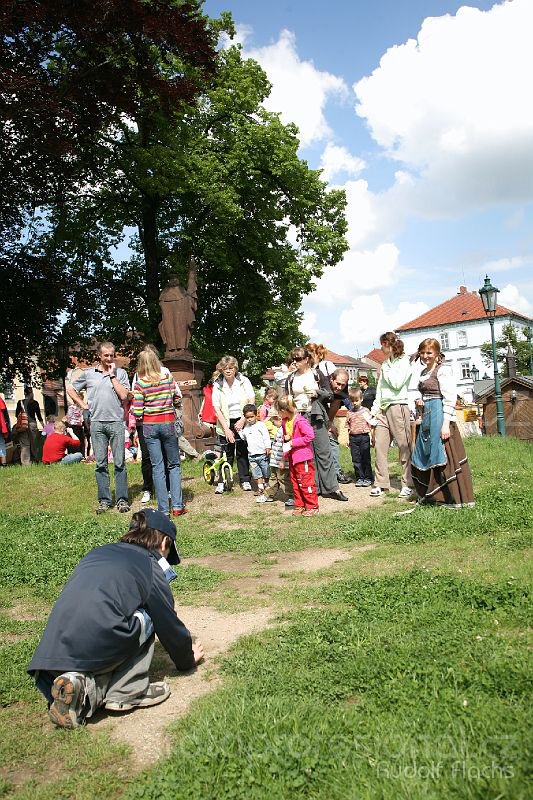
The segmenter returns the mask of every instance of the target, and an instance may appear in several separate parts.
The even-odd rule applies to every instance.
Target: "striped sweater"
[[[159,382],[151,382],[143,380],[138,377],[134,385],[132,410],[134,415],[137,419],[143,419],[144,424],[168,423],[174,421],[174,407],[181,396],[181,392],[177,387],[171,374],[163,376]]]

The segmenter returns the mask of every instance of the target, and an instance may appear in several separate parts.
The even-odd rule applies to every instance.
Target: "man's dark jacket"
[[[151,617],[157,636],[179,670],[187,670],[194,666],[191,635],[175,614],[173,597],[166,578],[158,562],[159,554],[153,553],[139,546],[125,543],[114,543],[95,548],[81,560],[54,605],[41,640],[28,668],[30,675],[37,670],[103,673],[112,670],[139,650],[140,621],[133,613],[142,606]]]

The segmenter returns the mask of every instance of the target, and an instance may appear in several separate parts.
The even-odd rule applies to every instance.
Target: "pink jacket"
[[[295,414],[291,442],[292,446],[289,452],[289,459],[294,464],[313,460],[314,455],[311,443],[315,436],[314,431],[309,421],[300,414]],[[285,434],[285,420],[283,420],[283,429]]]

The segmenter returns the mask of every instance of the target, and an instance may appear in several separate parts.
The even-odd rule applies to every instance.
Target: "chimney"
[[[458,294],[465,295],[463,294],[467,294],[467,287],[465,286],[459,286]]]
[[[517,374],[516,369],[516,358],[515,354],[511,345],[509,345],[506,356],[507,369],[508,377],[516,377]]]

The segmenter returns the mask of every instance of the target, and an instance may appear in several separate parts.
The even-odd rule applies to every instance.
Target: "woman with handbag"
[[[187,512],[183,502],[181,480],[181,467],[178,437],[183,432],[181,418],[177,411],[181,398],[181,393],[172,376],[162,365],[156,353],[148,348],[140,352],[137,364],[137,379],[134,385],[132,410],[135,417],[143,422],[143,433],[152,466],[154,486],[158,503],[158,510],[169,516],[168,494],[165,477],[164,455],[166,455],[170,484],[172,515],[179,516]]]

